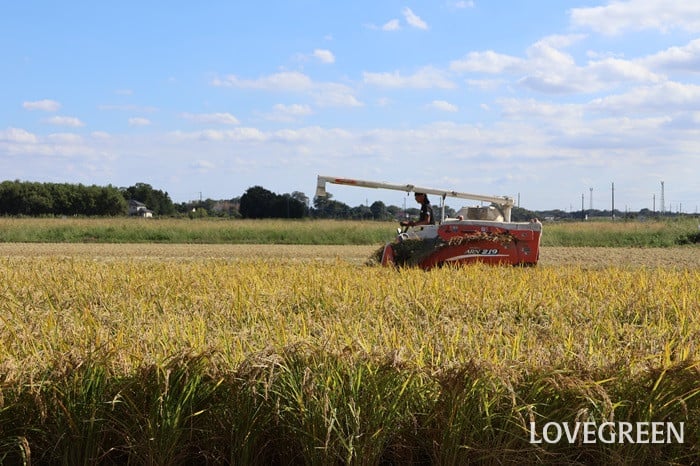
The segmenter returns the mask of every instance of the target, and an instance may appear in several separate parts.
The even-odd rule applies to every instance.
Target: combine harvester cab
[[[477,262],[494,265],[518,265],[533,266],[537,264],[542,226],[539,221],[523,222],[510,222],[513,198],[479,195],[407,185],[401,185],[341,178],[318,176],[316,196],[326,196],[325,183],[332,183],[371,188],[380,188],[439,195],[441,200],[441,221],[435,224],[404,228],[394,241],[385,244],[380,262],[386,266],[417,266],[427,270],[445,265],[473,263]],[[452,197],[490,202],[491,206],[462,208],[458,213],[457,218],[444,218],[444,201],[445,197]]]

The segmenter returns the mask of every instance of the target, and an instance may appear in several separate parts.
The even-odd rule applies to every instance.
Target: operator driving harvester
[[[538,222],[511,222],[511,211],[514,203],[512,198],[505,196],[489,196],[415,186],[324,176],[318,176],[316,196],[326,197],[326,183],[369,188],[375,188],[436,195],[440,197],[440,215],[433,223],[417,222],[403,222],[396,239],[384,246],[381,257],[381,265],[415,265],[427,270],[437,266],[478,262],[489,264],[536,265],[539,257],[539,248],[542,225]],[[489,206],[462,208],[456,218],[445,218],[445,205],[444,201],[447,196],[491,203]]]

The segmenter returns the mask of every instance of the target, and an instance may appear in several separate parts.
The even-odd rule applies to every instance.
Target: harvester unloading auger
[[[415,186],[324,176],[318,176],[316,196],[326,197],[326,183],[330,183],[368,188],[377,188],[437,195],[440,199],[440,213],[438,221],[433,225],[424,225],[400,229],[395,240],[386,244],[381,251],[381,265],[414,266],[429,269],[447,264],[459,264],[477,262],[489,264],[536,265],[539,257],[539,248],[542,226],[538,221],[524,222],[511,222],[511,211],[514,203],[512,198],[505,196],[489,196]],[[491,203],[487,206],[462,208],[456,218],[445,218],[445,201],[446,196]]]

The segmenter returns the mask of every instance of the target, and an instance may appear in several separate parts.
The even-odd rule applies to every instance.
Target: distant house
[[[146,218],[149,218],[153,216],[153,211],[149,210],[146,205],[138,201],[131,199],[129,201],[128,212],[130,216],[138,216]]]

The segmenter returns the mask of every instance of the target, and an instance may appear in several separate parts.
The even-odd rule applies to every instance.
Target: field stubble
[[[149,258],[158,260],[179,259],[185,260],[200,259],[220,259],[245,260],[257,258],[293,261],[318,260],[341,260],[356,264],[364,264],[376,249],[377,245],[291,245],[269,244],[204,244],[100,243],[0,243],[0,255],[6,257],[82,257],[98,259]],[[541,247],[539,267],[556,266],[604,267],[621,266],[700,268],[700,246],[684,246],[664,248],[604,247],[549,247]]]

